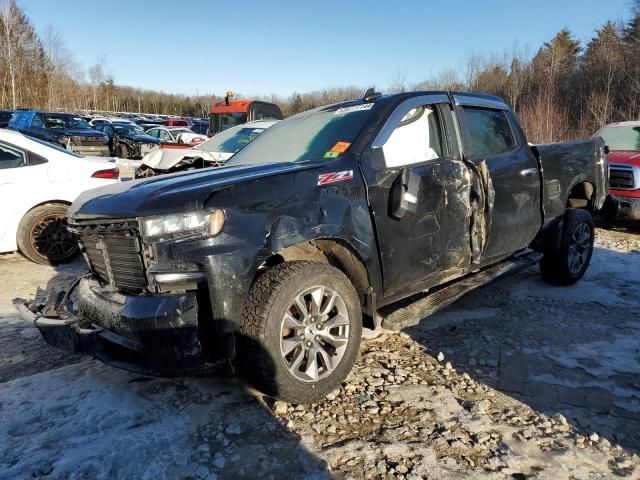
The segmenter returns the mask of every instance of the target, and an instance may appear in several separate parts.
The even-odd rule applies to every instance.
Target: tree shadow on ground
[[[640,254],[596,248],[590,268],[582,280],[572,287],[556,287],[543,283],[537,267],[476,290],[443,311],[424,320],[420,325],[407,329],[406,333],[425,346],[433,356],[442,351],[457,370],[505,393],[548,415],[561,413],[587,437],[594,432],[632,452],[640,451],[640,310]]]

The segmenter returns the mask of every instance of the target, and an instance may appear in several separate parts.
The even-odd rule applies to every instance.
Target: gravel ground
[[[152,379],[128,373],[46,346],[35,328],[17,317],[10,302],[13,297],[44,296],[44,291],[69,282],[83,267],[81,262],[57,269],[36,266],[11,253],[0,258],[0,478],[179,478],[183,479],[252,478],[364,478],[441,479],[456,478],[557,479],[640,478],[640,231],[599,230],[595,256],[585,278],[573,287],[561,288],[545,285],[534,268],[476,291],[442,312],[401,333],[376,331],[363,341],[360,357],[347,381],[323,401],[305,407],[266,399],[238,380],[225,378]]]

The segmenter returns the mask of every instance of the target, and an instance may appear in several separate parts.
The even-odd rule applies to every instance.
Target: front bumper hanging
[[[19,299],[14,299],[14,304],[23,318],[34,323],[48,344],[71,352],[91,355],[107,364],[148,375],[171,376],[206,372],[216,365],[207,361],[210,356],[203,353],[198,335],[198,305],[195,293],[131,296],[111,291],[101,286],[98,281],[90,277],[82,277],[68,291],[55,297],[62,300],[40,304]]]

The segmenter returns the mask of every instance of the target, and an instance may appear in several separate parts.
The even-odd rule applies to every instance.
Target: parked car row
[[[116,156],[121,158],[140,159],[155,146],[171,144],[186,148],[204,141],[209,137],[194,132],[185,126],[161,126],[154,124],[146,124],[146,129],[127,119],[97,117],[88,121],[83,117],[68,113],[56,113],[25,109],[14,112],[5,111],[5,117],[9,116],[7,127],[32,137],[40,139],[84,155],[103,156]],[[178,122],[173,120],[169,123],[186,123],[186,121]],[[0,111],[0,122],[3,117]]]

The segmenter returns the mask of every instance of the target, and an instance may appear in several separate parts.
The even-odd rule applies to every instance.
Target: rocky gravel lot
[[[207,378],[154,379],[120,371],[83,357],[67,354],[45,345],[35,328],[18,318],[10,303],[11,297],[44,295],[44,290],[69,282],[83,267],[81,262],[56,270],[33,265],[14,254],[0,257],[0,478],[159,478],[204,479],[271,478],[438,479],[477,478],[522,479],[526,478],[565,479],[640,478],[640,231],[599,230],[595,256],[585,278],[574,287],[561,288],[545,285],[534,268],[476,291],[442,312],[401,333],[375,331],[364,340],[356,366],[346,382],[322,401],[305,407],[266,399],[239,380],[221,377]]]

